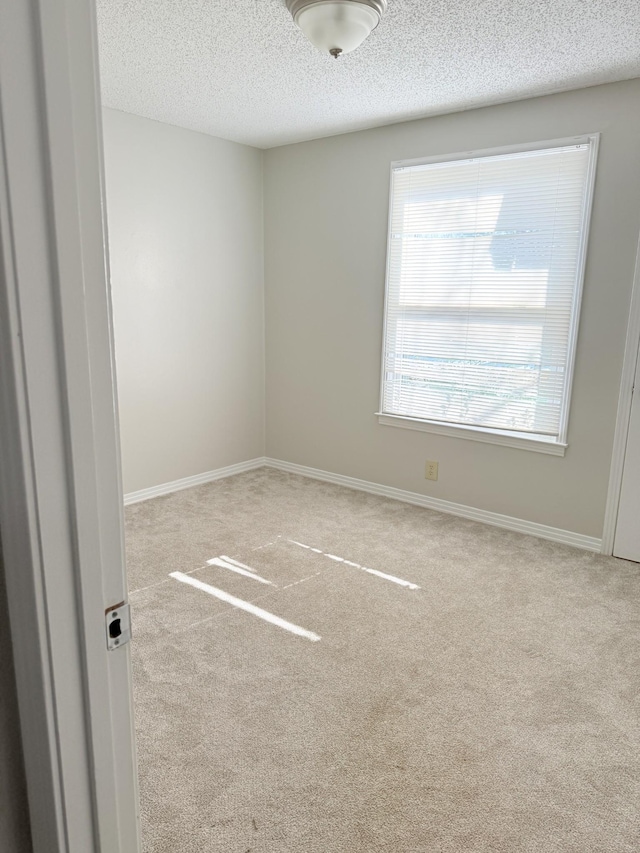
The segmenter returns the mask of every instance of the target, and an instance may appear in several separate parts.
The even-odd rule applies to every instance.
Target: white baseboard
[[[175,492],[262,467],[267,467],[389,498],[498,527],[599,553],[602,549],[602,539],[573,532],[432,497],[351,477],[267,457],[259,457],[244,462],[130,493],[124,496],[124,504],[128,505]]]
[[[193,487],[265,466],[264,456],[253,459],[211,471],[144,489],[124,495],[124,504],[128,505]]]
[[[491,525],[600,553],[603,545],[601,539],[561,529],[459,504],[441,499],[316,469],[271,458],[266,458],[262,461],[265,466],[311,478],[382,496]]]

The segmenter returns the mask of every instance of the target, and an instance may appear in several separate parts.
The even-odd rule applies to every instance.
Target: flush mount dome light
[[[286,0],[286,4],[295,22],[313,45],[337,58],[356,49],[370,34],[380,21],[388,0]]]

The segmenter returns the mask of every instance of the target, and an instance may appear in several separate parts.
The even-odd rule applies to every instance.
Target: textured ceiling
[[[380,25],[358,50],[337,60],[317,52],[294,24],[283,0],[97,0],[104,105],[263,148],[402,120],[560,90],[640,76],[640,14],[637,0],[470,0],[391,0]]]

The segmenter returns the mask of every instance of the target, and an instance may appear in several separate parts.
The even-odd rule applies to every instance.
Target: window
[[[393,164],[392,171],[380,422],[564,454],[572,373],[598,137],[593,136],[533,149],[484,152],[455,159]]]

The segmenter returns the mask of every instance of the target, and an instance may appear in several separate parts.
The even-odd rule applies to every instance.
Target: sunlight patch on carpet
[[[173,572],[169,575],[176,580],[189,585],[233,606],[291,633],[314,642],[320,641],[321,637],[314,633],[281,618],[248,602],[238,598],[216,587],[210,585],[182,572]]]
[[[343,563],[348,566],[353,567],[375,576],[412,590],[417,590],[421,587],[414,583],[390,574],[385,573],[378,570],[369,568],[339,556],[321,551],[321,550],[297,541],[288,539],[287,542],[322,555],[335,562]]]

